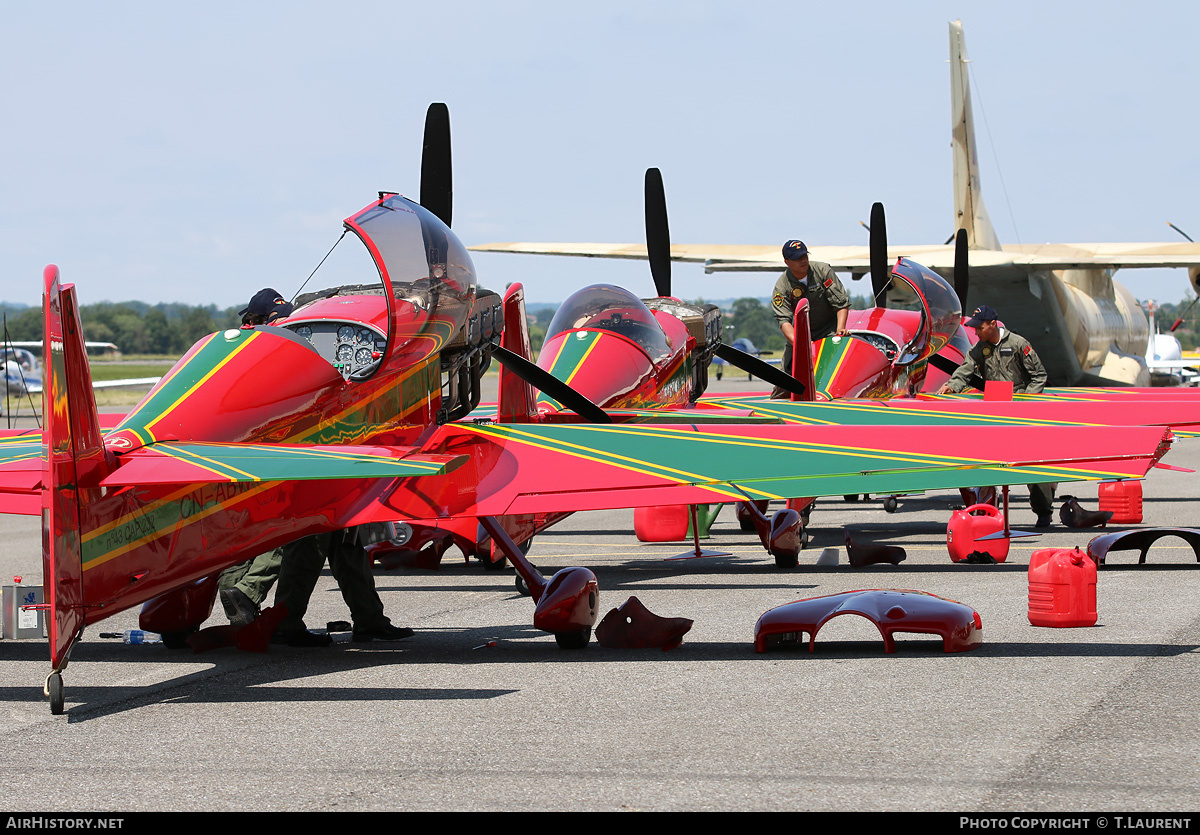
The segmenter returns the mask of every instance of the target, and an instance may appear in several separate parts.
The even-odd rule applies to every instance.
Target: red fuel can
[[[1028,618],[1031,625],[1051,627],[1075,627],[1094,626],[1098,619],[1096,589],[1097,571],[1096,564],[1080,549],[1050,548],[1033,551],[1028,571]]]
[[[1143,516],[1142,501],[1143,497],[1142,482],[1135,480],[1122,481],[1103,483],[1099,484],[1099,510],[1113,512],[1112,523],[1125,524],[1133,524],[1142,522]]]
[[[953,513],[947,528],[947,545],[951,560],[955,562],[1005,562],[1009,551],[1010,539],[999,539],[980,542],[976,538],[1002,531],[1004,526],[1002,510],[990,504],[976,504]]]
[[[639,507],[634,509],[634,526],[637,539],[644,542],[664,542],[687,540],[690,517],[690,505],[671,505],[667,506]]]

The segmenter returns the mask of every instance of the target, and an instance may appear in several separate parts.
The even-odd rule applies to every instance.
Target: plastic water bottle
[[[125,630],[122,634],[122,639],[125,644],[139,644],[156,643],[161,642],[161,637],[158,633],[149,632],[138,629]]]

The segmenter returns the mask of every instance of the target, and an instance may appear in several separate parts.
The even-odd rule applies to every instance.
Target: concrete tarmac
[[[564,650],[531,626],[532,602],[516,593],[511,570],[487,571],[450,550],[440,570],[379,572],[376,583],[394,623],[415,627],[416,637],[400,643],[352,644],[345,638],[327,649],[274,648],[262,656],[229,649],[200,654],[99,638],[99,632],[137,628],[136,610],[88,628],[65,674],[67,712],[54,718],[40,690],[49,665],[44,641],[0,640],[0,753],[4,806],[10,810],[903,810],[1168,812],[1200,808],[1200,781],[1194,776],[1200,721],[1191,702],[1200,691],[1198,559],[1179,539],[1163,540],[1140,567],[1133,552],[1116,553],[1099,573],[1099,624],[1087,629],[1036,628],[1027,622],[1027,567],[1034,548],[1084,546],[1097,531],[1069,531],[1057,523],[1041,539],[1016,541],[1004,565],[951,564],[944,533],[956,493],[906,498],[893,515],[879,501],[821,500],[812,518],[813,541],[796,570],[778,570],[753,535],[740,532],[731,507],[724,509],[704,547],[724,547],[732,556],[670,561],[687,543],[643,544],[633,536],[632,510],[578,514],[536,539],[530,556],[545,572],[585,564],[599,576],[602,613],[635,595],[656,614],[695,619],[682,647],[672,651]],[[873,625],[862,618],[840,617],[821,630],[813,654],[802,648],[755,654],[752,644],[755,621],[764,611],[792,600],[860,588],[920,589],[967,603],[982,616],[984,645],[972,652],[944,655],[940,641],[913,635],[888,656]],[[1195,525],[1200,489],[1196,474],[1157,470],[1145,481],[1145,525]],[[41,580],[39,521],[0,516],[0,576]],[[859,539],[903,545],[909,556],[901,565],[850,569],[842,542],[844,525]],[[314,628],[349,616],[327,570],[313,598],[307,623]],[[1166,462],[1200,469],[1200,441],[1178,443]],[[1014,488],[1013,523],[1032,526],[1025,487]],[[1095,483],[1059,487],[1095,509]],[[814,566],[825,547],[839,548],[840,566]],[[209,625],[225,623],[219,606]]]

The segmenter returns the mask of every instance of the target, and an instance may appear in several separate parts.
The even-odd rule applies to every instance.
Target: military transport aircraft
[[[1192,284],[1200,293],[1200,243],[1109,243],[1000,245],[982,200],[961,21],[950,23],[953,163],[955,204],[953,228],[965,228],[973,281],[962,305],[967,311],[984,302],[999,310],[1008,325],[1031,341],[1046,367],[1052,385],[1149,385],[1142,359],[1149,334],[1146,319],[1130,291],[1112,279],[1112,271],[1123,268],[1187,267]],[[679,244],[671,248],[671,260],[704,263],[707,271],[781,271],[784,267],[778,245]],[[471,247],[477,250],[615,258],[645,259],[647,250],[639,244],[566,243],[496,243]],[[861,246],[811,246],[811,259],[830,263],[836,270],[860,276],[869,272],[871,261],[868,249]],[[955,247],[947,245],[889,246],[889,259],[908,257],[949,278],[953,269]],[[878,301],[885,288],[877,284],[872,288]]]
[[[807,495],[895,492],[982,485],[1142,477],[1170,447],[1171,433],[1156,427],[915,427],[900,435],[873,428],[750,423],[653,422],[649,409],[625,421],[534,422],[529,393],[540,377],[493,344],[500,334],[494,295],[480,293],[469,254],[450,228],[449,122],[444,106],[433,106],[427,125],[420,203],[387,191],[345,220],[345,227],[367,247],[379,274],[376,280],[317,293],[278,325],[226,330],[202,338],[113,430],[102,432],[91,388],[75,287],[62,284],[55,266],[44,270],[45,428],[0,432],[0,511],[42,516],[43,568],[51,666],[44,688],[54,714],[65,707],[62,673],[85,626],[166,594],[185,600],[187,588],[229,566],[306,535],[402,519],[479,518],[535,590],[534,624],[568,647],[586,645],[597,614],[598,586],[587,569],[562,569],[548,583],[535,576],[495,516]],[[493,353],[523,382],[506,381],[504,414],[512,422],[453,423],[478,403],[478,380]],[[690,386],[697,372],[687,361],[670,367],[681,340],[690,351],[700,340],[683,328],[664,333],[668,354],[652,362],[666,390]],[[636,322],[628,328],[610,315],[606,334],[566,338],[640,346]],[[503,322],[522,319],[519,285],[506,293]]]

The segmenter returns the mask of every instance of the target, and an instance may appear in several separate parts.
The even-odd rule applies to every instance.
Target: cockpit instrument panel
[[[289,323],[284,326],[310,343],[316,351],[328,360],[347,378],[358,376],[371,369],[380,359],[386,347],[386,335],[362,324],[331,321],[310,321],[302,323]]]

